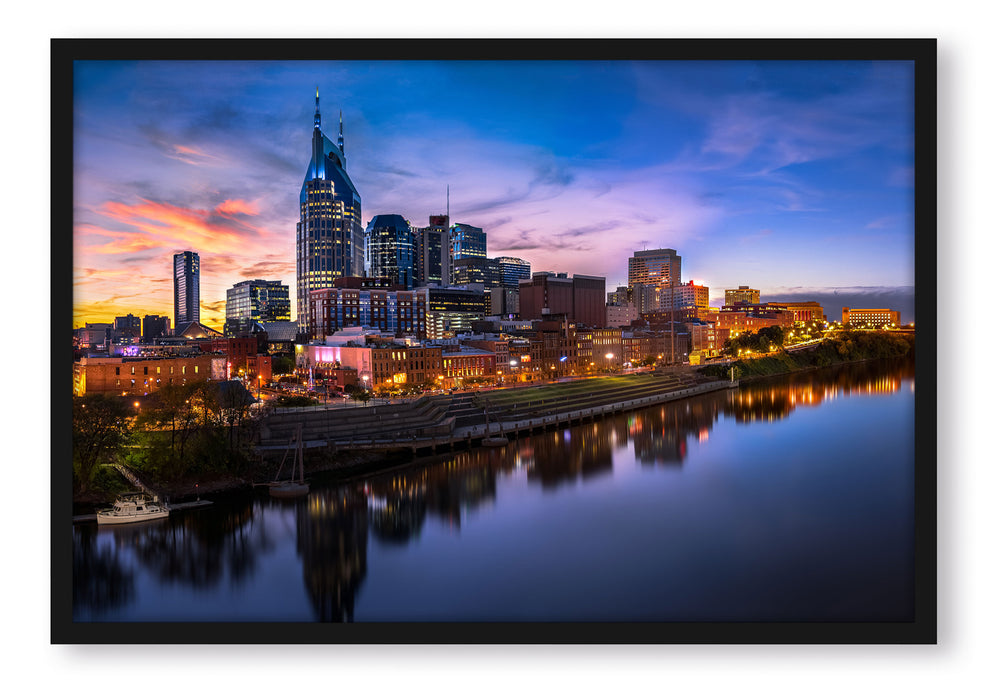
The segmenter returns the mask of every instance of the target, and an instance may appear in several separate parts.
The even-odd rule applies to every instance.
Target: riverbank
[[[914,336],[895,333],[864,331],[843,331],[826,338],[817,346],[805,350],[791,351],[781,351],[772,355],[750,359],[739,359],[727,365],[701,367],[700,372],[707,376],[725,379],[733,376],[742,383],[747,383],[758,379],[870,360],[887,359],[911,356],[914,352]]]
[[[711,382],[710,390],[725,388],[724,380],[729,379],[729,366],[695,368],[686,366],[668,369],[668,378],[678,376],[678,387],[649,391],[648,386],[658,387],[658,375],[650,374],[606,377],[560,383],[536,389],[520,388],[465,394],[478,403],[474,410],[484,412],[491,423],[491,432],[503,432],[515,437],[553,429],[572,422],[594,421],[615,413],[642,408],[695,395],[697,390],[685,391],[685,386]],[[734,362],[736,380],[745,383],[764,378],[868,360],[902,356],[913,353],[913,340],[881,333],[852,333],[824,341],[819,348]],[[405,444],[391,445],[380,438],[374,441],[352,440],[352,449],[327,449],[326,434],[305,452],[306,475],[346,479],[403,467],[415,461],[433,458],[426,442],[418,448]],[[274,476],[271,458],[281,459],[284,444],[276,450],[272,450],[244,475],[214,474],[194,476],[163,484],[148,475],[140,475],[163,496],[174,502],[229,493],[251,488],[253,483],[266,482]],[[461,435],[437,439],[431,451],[457,451],[475,448],[484,434],[484,424],[470,428],[451,431]],[[74,509],[78,514],[106,504],[114,499],[111,491],[96,491],[74,499]],[[348,409],[340,409],[341,422],[349,426]],[[383,424],[382,434],[387,435],[396,427]],[[367,413],[375,408],[355,408],[350,411]],[[320,430],[326,425],[325,416],[316,421]]]

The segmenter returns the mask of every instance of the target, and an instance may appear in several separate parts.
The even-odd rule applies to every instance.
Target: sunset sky
[[[683,258],[683,277],[709,285],[713,305],[720,303],[724,289],[742,284],[762,289],[764,300],[817,300],[834,319],[842,305],[896,307],[905,322],[914,321],[913,73],[911,63],[893,62],[135,62],[77,62],[74,101],[74,324],[112,321],[115,315],[173,314],[171,255],[185,249],[200,253],[202,322],[222,329],[226,288],[252,277],[281,281],[289,286],[295,312],[295,238],[299,192],[309,159],[315,91],[319,87],[324,129],[332,137],[342,109],[348,171],[363,200],[363,224],[377,214],[400,213],[414,225],[426,225],[430,214],[444,213],[449,184],[451,220],[482,227],[488,234],[489,256],[512,255],[531,261],[533,269],[607,276],[607,290],[626,283],[627,260],[636,249],[674,247]]]

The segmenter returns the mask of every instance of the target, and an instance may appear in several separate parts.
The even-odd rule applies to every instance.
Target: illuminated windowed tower
[[[416,237],[408,222],[402,216],[395,214],[386,214],[373,217],[365,232],[366,252],[371,277],[388,277],[394,285],[403,285],[409,289],[419,285],[416,255]]]
[[[333,286],[334,280],[339,277],[364,276],[364,237],[361,225],[361,198],[346,171],[344,149],[342,115],[336,144],[322,132],[318,90],[317,89],[311,159],[300,194],[300,219],[296,229],[296,248],[297,318],[300,331],[309,332],[310,293],[314,290]]]
[[[200,321],[200,261],[198,253],[190,251],[184,251],[173,256],[174,315],[177,329],[183,324]]]

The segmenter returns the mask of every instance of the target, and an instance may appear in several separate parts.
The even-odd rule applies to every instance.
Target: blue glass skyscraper
[[[311,159],[300,194],[300,219],[296,229],[297,320],[301,331],[309,331],[309,297],[312,290],[330,287],[339,276],[364,276],[364,237],[361,225],[361,198],[347,173],[344,152],[342,114],[336,144],[322,132],[318,90],[317,89]]]
[[[417,272],[416,237],[407,220],[399,214],[384,214],[373,217],[365,232],[366,253],[370,277],[388,277],[394,285],[403,285],[410,288],[420,285]]]

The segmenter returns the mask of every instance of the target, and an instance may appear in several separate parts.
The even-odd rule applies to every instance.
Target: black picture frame
[[[936,43],[935,39],[684,39],[586,40],[582,39],[428,40],[53,39],[51,43],[52,125],[52,258],[52,347],[51,642],[57,644],[120,644],[119,625],[127,624],[127,639],[138,643],[433,644],[931,644],[936,643],[936,301],[934,284],[936,224]],[[64,186],[71,164],[64,161],[71,152],[72,129],[55,128],[71,120],[74,60],[279,60],[442,59],[454,56],[462,59],[651,60],[899,60],[915,62],[915,259],[926,263],[925,293],[916,297],[915,488],[915,620],[909,623],[652,623],[294,623],[80,623],[72,621],[72,492],[65,465],[71,464],[71,346],[63,332],[72,331],[71,301],[73,216],[71,189]]]

